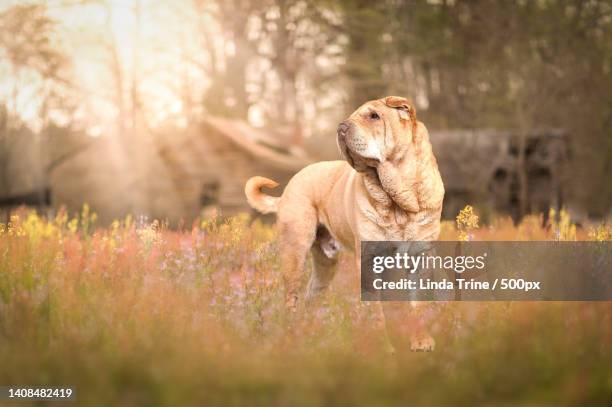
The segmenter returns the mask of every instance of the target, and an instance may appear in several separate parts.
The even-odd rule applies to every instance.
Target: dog
[[[276,213],[280,245],[280,253],[287,307],[296,309],[299,299],[299,281],[304,269],[308,253],[312,253],[314,265],[305,297],[307,303],[318,297],[329,285],[333,278],[339,250],[346,249],[354,255],[356,268],[360,269],[360,241],[433,241],[439,238],[444,187],[432,149],[426,127],[417,120],[415,108],[404,97],[391,96],[366,102],[338,125],[337,144],[345,160],[314,163],[304,168],[291,179],[280,197],[274,197],[263,193],[261,188],[276,188],[278,183],[270,179],[258,176],[249,179],[245,186],[246,198],[251,207],[262,213]],[[382,306],[387,333],[405,336],[407,328],[411,350],[433,350],[435,342],[413,311],[406,312],[403,304],[384,302]]]

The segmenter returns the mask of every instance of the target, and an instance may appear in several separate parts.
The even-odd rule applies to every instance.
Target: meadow
[[[0,385],[69,385],[77,388],[77,405],[142,405],[177,406],[204,405],[470,405],[609,405],[612,401],[612,303],[464,303],[434,304],[432,325],[438,348],[433,353],[385,353],[380,336],[374,328],[376,315],[371,304],[359,302],[359,277],[347,262],[341,262],[338,274],[323,304],[305,315],[286,313],[274,229],[246,216],[198,222],[191,228],[173,231],[160,223],[126,218],[107,227],[95,227],[95,216],[87,208],[72,218],[62,211],[48,220],[24,209],[14,214],[9,224],[0,224]],[[476,214],[468,207],[452,222],[443,223],[442,240],[611,240],[611,229],[602,225],[576,228],[564,211],[544,228],[539,216],[528,217],[517,227],[507,218],[496,218],[487,226],[479,226]]]

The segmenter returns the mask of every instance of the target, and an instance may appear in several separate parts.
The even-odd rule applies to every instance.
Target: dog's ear
[[[411,105],[410,103],[406,98],[397,96],[389,96],[384,98],[384,102],[388,107],[397,108],[403,107],[406,108],[410,107]]]
[[[400,117],[403,120],[407,120],[411,119],[416,124],[416,112],[414,108],[410,102],[405,98],[397,96],[387,96],[384,100],[385,105],[391,108],[397,109]]]
[[[391,108],[397,109],[399,116],[401,120],[406,121],[410,120],[412,124],[412,134],[415,139],[417,135],[417,123],[416,110],[409,101],[405,98],[397,96],[387,96],[384,100],[385,105]]]

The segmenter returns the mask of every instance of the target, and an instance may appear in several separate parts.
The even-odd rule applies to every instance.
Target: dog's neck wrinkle
[[[370,168],[361,172],[365,188],[368,193],[371,202],[378,213],[383,216],[388,216],[392,211],[401,224],[406,217],[418,215],[423,212],[436,209],[440,206],[437,201],[433,205],[428,201],[432,191],[427,190],[431,184],[435,184],[437,180],[429,179],[426,167],[432,163],[419,161],[415,163],[404,162],[396,163],[387,163],[380,166],[376,169]]]
[[[376,223],[380,226],[389,230],[392,235],[398,236],[405,227],[410,217],[410,215],[394,201],[390,195],[386,192],[381,183],[377,172],[373,168],[371,171],[367,171],[362,174],[364,185],[369,197],[369,200],[377,215]]]
[[[391,198],[382,186],[378,175],[375,169],[369,168],[362,173],[362,176],[365,188],[371,201],[374,205],[375,209],[385,210],[392,206],[393,201]]]
[[[378,226],[386,240],[436,240],[439,232],[439,214],[434,213],[430,210],[425,210],[414,213],[409,212],[399,206],[383,189],[375,172],[369,174],[365,173],[361,173],[364,185],[367,192],[369,201],[375,213],[368,213],[366,209],[365,216]]]
[[[401,155],[379,164],[376,170],[381,187],[396,204],[408,213],[417,214],[426,210],[441,209],[444,190],[442,182],[426,131],[423,127],[423,131],[418,131],[413,135],[415,143],[403,151]],[[411,154],[409,148],[413,149]]]
[[[393,202],[408,213],[415,213],[419,212],[418,189],[418,170],[416,162],[410,162],[406,160],[402,160],[398,162],[383,162],[377,168],[378,177],[381,187],[388,195]]]

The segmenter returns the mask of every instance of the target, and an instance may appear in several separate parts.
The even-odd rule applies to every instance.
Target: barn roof
[[[239,147],[245,150],[255,157],[277,168],[292,171],[296,171],[312,162],[312,158],[308,157],[305,151],[298,147],[287,148],[278,142],[279,137],[275,137],[268,131],[256,128],[241,120],[223,118],[211,116],[206,116],[203,120],[204,126],[214,129],[218,133],[226,137]]]

